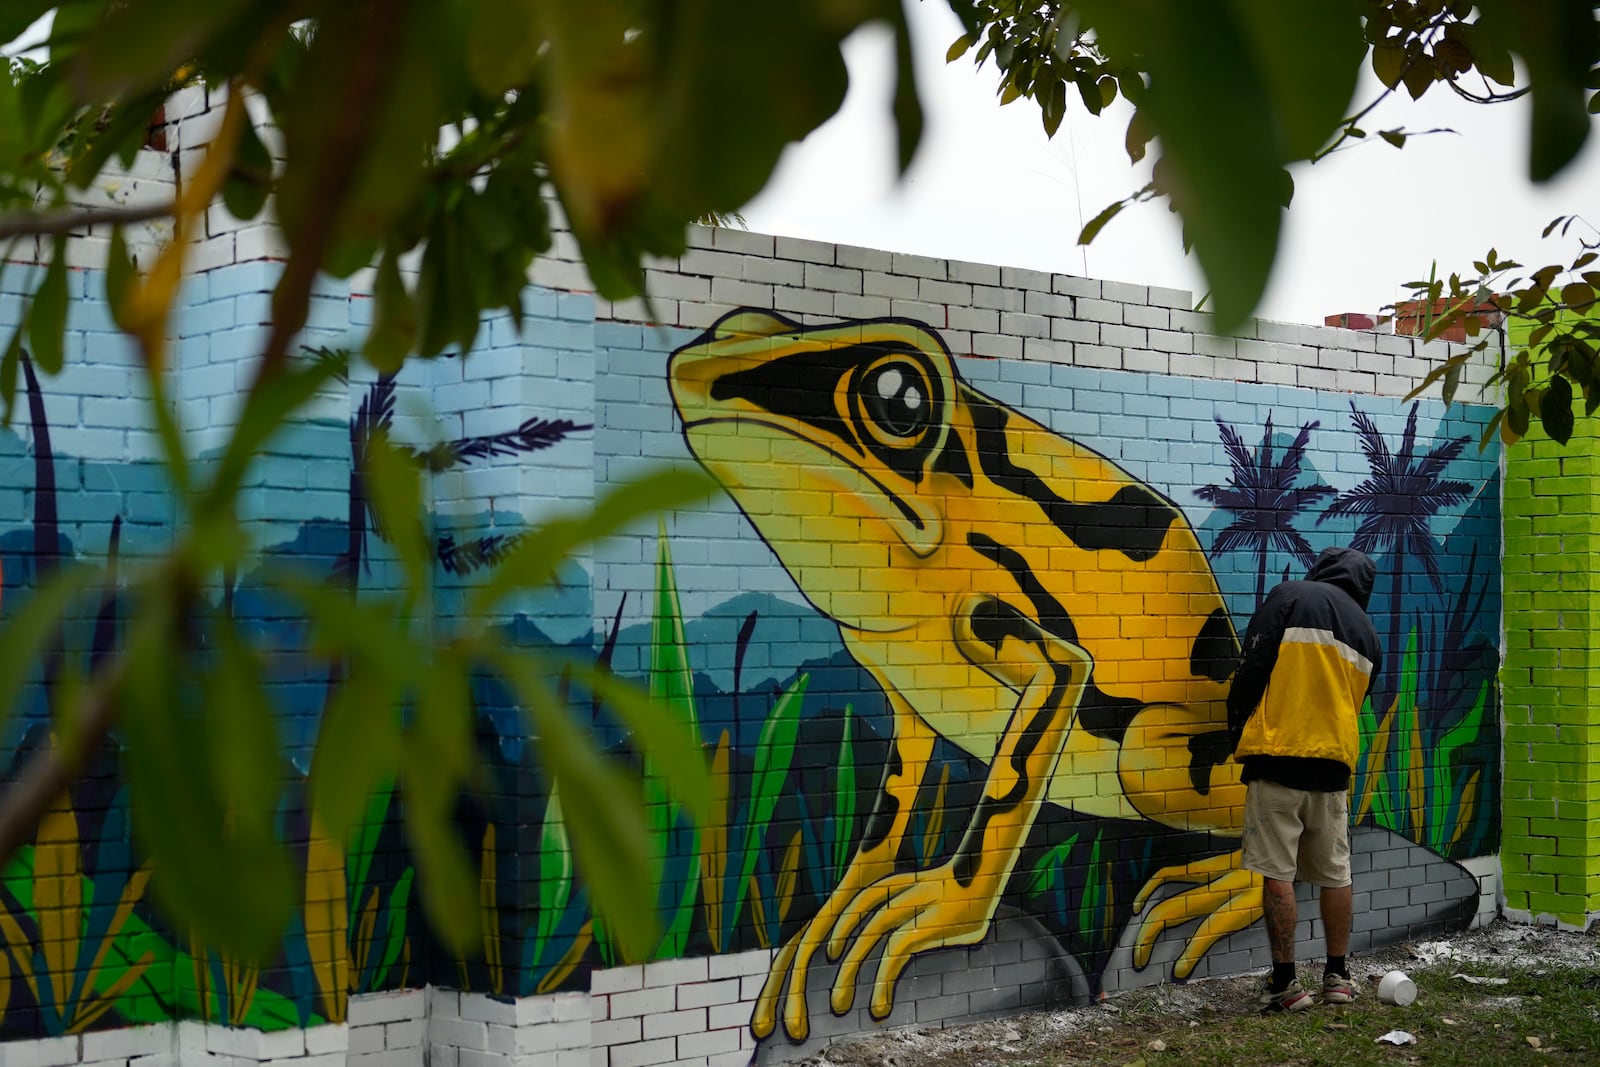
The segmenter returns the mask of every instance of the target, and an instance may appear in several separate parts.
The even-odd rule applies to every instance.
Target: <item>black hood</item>
[[[1305,580],[1331,584],[1347,593],[1364,611],[1367,607],[1375,580],[1376,566],[1373,560],[1363,552],[1347,547],[1331,547],[1322,551],[1307,573]]]

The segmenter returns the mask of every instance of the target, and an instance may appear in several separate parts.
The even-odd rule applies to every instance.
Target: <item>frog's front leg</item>
[[[913,955],[941,947],[977,943],[985,937],[1006,884],[1035,819],[1071,729],[1092,663],[1084,649],[1042,629],[1038,624],[997,598],[973,597],[956,617],[956,645],[967,659],[1020,695],[996,748],[985,788],[963,839],[950,860],[933,868],[887,876],[855,896],[833,927],[827,946],[830,958],[842,958],[831,994],[831,1008],[841,1014],[852,1007],[860,969],[880,943],[884,949],[874,981],[870,1009],[876,1019],[886,1018],[892,1009],[895,983]]]

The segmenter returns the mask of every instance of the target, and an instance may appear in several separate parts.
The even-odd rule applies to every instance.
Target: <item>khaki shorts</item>
[[[1352,884],[1347,792],[1308,792],[1265,780],[1254,780],[1247,785],[1242,844],[1242,867],[1283,882],[1303,881],[1320,887],[1342,887]]]

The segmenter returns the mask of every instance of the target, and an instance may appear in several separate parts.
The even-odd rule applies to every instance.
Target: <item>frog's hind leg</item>
[[[836,923],[859,898],[879,896],[870,887],[892,874],[937,736],[931,726],[898,693],[888,692],[895,730],[883,783],[861,841],[844,874],[816,915],[779,951],[757,1001],[750,1024],[756,1038],[765,1038],[775,1031],[780,1010],[787,1036],[795,1042],[803,1041],[809,1033],[807,989],[810,968],[818,950],[839,939],[834,936]],[[836,949],[830,951],[829,959],[837,955]]]

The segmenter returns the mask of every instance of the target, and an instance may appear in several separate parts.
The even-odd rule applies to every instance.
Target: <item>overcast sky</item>
[[[887,31],[865,30],[847,43],[852,89],[839,115],[789,151],[770,185],[742,212],[752,230],[878,248],[1204,291],[1194,264],[1182,255],[1176,222],[1161,202],[1126,210],[1086,249],[1074,243],[1083,222],[1148,181],[1148,165],[1132,166],[1122,146],[1128,112],[1120,109],[1097,118],[1074,106],[1053,141],[1044,136],[1037,106],[1027,99],[999,107],[994,66],[977,71],[969,55],[948,66],[942,58],[961,27],[945,3],[923,0],[911,6],[920,88],[929,119],[922,147],[904,181],[896,181],[889,111],[892,59]],[[1436,258],[1442,271],[1470,268],[1491,246],[1532,266],[1571,258],[1576,245],[1539,242],[1541,229],[1556,215],[1580,214],[1600,227],[1600,136],[1591,136],[1580,159],[1550,185],[1536,189],[1526,179],[1526,102],[1484,107],[1467,104],[1441,85],[1421,104],[1391,99],[1364,126],[1369,132],[1399,126],[1414,131],[1443,126],[1459,131],[1414,138],[1400,151],[1375,138],[1294,173],[1298,189],[1286,222],[1272,284],[1258,314],[1282,321],[1320,323],[1327,313],[1369,311],[1406,296],[1401,283],[1425,275]],[[1363,105],[1375,95],[1373,80],[1359,91]]]

